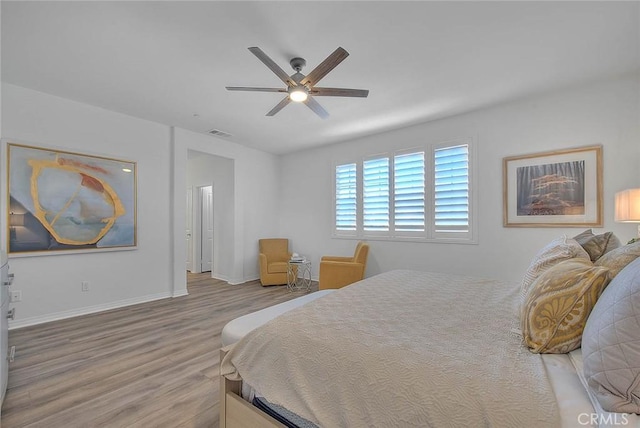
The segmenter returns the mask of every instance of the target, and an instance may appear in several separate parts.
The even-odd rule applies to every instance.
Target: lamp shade
[[[615,222],[640,222],[640,188],[629,189],[616,193],[615,198]]]

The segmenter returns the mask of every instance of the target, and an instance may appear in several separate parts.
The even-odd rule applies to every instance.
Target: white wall
[[[4,114],[1,175],[6,178],[6,142],[24,143],[122,159],[136,161],[138,186],[137,211],[138,249],[130,251],[94,252],[27,257],[12,257],[9,262],[16,278],[12,289],[22,291],[22,301],[14,304],[17,316],[11,327],[22,326],[158,298],[169,297],[172,291],[171,275],[170,220],[170,162],[169,127],[8,84],[3,84],[2,105]],[[2,182],[2,213],[6,210],[6,183]],[[81,292],[81,281],[90,281],[90,292]],[[6,217],[2,216],[2,231],[6,226]]]
[[[1,101],[0,104],[0,138],[2,135],[2,114]],[[2,67],[1,62],[1,58],[2,56],[0,54],[0,83],[1,81],[1,71]],[[0,85],[0,101],[2,98],[2,85]],[[0,47],[1,45],[1,37],[0,39]],[[1,22],[1,15],[0,17],[0,24]],[[0,29],[0,35],[1,33],[1,27]],[[1,6],[0,9],[1,11]]]
[[[220,279],[227,280],[232,277],[231,267],[233,263],[232,254],[228,249],[234,247],[233,239],[234,223],[234,161],[223,157],[203,154],[196,152],[189,152],[187,172],[187,191],[192,191],[194,204],[194,212],[196,211],[195,206],[198,188],[204,186],[213,186],[213,222],[214,229],[213,252],[213,264],[212,277]],[[195,258],[195,250],[191,250]],[[196,238],[191,241],[195,244]],[[195,216],[191,213],[195,222]]]
[[[323,255],[351,255],[356,241],[331,238],[332,224],[333,162],[379,152],[412,147],[423,142],[438,142],[466,136],[476,137],[478,158],[479,245],[393,242],[368,240],[371,246],[367,276],[392,269],[405,268],[476,275],[519,281],[534,254],[547,242],[564,233],[573,236],[584,228],[503,228],[502,223],[502,158],[508,156],[597,144],[603,144],[604,172],[604,228],[593,231],[613,230],[625,243],[635,232],[635,226],[613,223],[613,197],[615,192],[630,187],[640,187],[638,168],[640,161],[640,130],[638,124],[640,109],[640,77],[636,75],[519,101],[496,107],[319,149],[293,153],[282,158],[281,192],[283,205],[287,207],[280,215],[280,234],[291,239],[293,250],[311,257],[314,268],[313,276],[317,278],[319,258]]]
[[[6,142],[10,141],[136,161],[138,170],[138,249],[129,251],[98,252],[11,258],[11,267],[16,276],[13,289],[22,291],[22,302],[15,303],[16,319],[10,326],[14,328],[155,299],[186,294],[186,251],[185,224],[187,177],[187,151],[193,150],[228,159],[232,164],[233,179],[224,178],[222,193],[232,206],[222,217],[225,245],[218,252],[227,271],[221,272],[232,284],[258,278],[257,239],[277,235],[279,211],[279,162],[276,156],[213,137],[173,128],[8,84],[2,84],[3,140],[0,150],[0,212],[6,212]],[[90,292],[81,292],[81,281],[90,281]],[[0,228],[6,229],[6,216],[0,216]],[[5,249],[6,243],[3,239],[1,248]]]

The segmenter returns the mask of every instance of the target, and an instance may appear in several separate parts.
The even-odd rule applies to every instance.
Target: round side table
[[[288,260],[287,283],[288,291],[310,291],[311,287],[311,262],[307,260]]]

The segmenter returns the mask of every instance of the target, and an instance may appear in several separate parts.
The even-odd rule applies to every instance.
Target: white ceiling
[[[640,70],[639,2],[369,2],[365,1],[253,2],[176,1],[106,2],[2,1],[2,81],[142,118],[203,133],[215,128],[232,134],[231,141],[278,154],[351,139],[480,108],[529,95]],[[290,74],[289,59],[299,55],[307,60],[306,74],[340,45],[351,55],[323,79],[320,86],[370,89],[369,98],[316,97],[332,116],[323,121],[304,105],[291,104],[272,118],[264,115],[283,98],[279,93],[226,92],[225,86],[285,86],[271,71],[246,49],[257,45]]]

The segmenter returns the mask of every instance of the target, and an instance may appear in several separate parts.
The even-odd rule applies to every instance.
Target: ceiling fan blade
[[[345,59],[349,54],[346,50],[341,47],[339,47],[305,77],[299,82],[303,85],[308,85],[312,87],[316,84],[333,69]]]
[[[338,88],[313,87],[310,93],[314,96],[328,96],[351,97],[368,97],[369,90],[356,89]]]
[[[248,49],[260,60],[272,71],[286,84],[291,87],[297,86],[297,83],[279,66],[267,55],[258,47],[249,47]]]
[[[286,93],[287,91],[286,89],[278,88],[270,88],[248,87],[226,87],[227,90],[232,91],[246,91],[267,92],[281,92]]]
[[[323,119],[329,118],[329,114],[314,98],[310,96],[303,102],[320,117]]]
[[[273,116],[281,110],[287,105],[291,102],[288,96],[281,101],[271,110],[265,115],[268,116]]]

